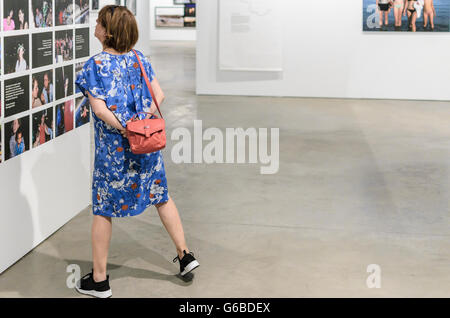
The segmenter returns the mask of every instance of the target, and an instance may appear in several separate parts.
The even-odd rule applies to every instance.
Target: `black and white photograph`
[[[52,64],[53,52],[53,32],[36,33],[32,34],[32,68],[36,68],[41,67]]]
[[[78,24],[88,24],[89,22],[89,11],[90,13],[89,4],[89,0],[75,0],[75,23]]]
[[[53,102],[54,98],[53,69],[50,69],[45,71],[33,74],[31,82],[31,108],[33,109]]]
[[[90,29],[88,28],[78,28],[76,29],[75,30],[75,58],[77,59],[85,57],[88,57],[90,54],[89,38],[90,34]]]
[[[49,107],[49,108],[36,112],[31,115],[32,121],[32,148],[35,148],[46,143],[54,138],[54,126],[53,111],[53,107]]]
[[[13,158],[19,156],[25,152],[29,150],[29,146],[30,120],[30,116],[28,115],[8,122],[4,124],[5,143],[4,147],[5,149],[5,161]]]
[[[53,26],[53,0],[32,0],[31,3],[32,7],[30,16],[31,24],[35,28],[44,28]]]
[[[56,105],[55,109],[56,125],[55,127],[56,137],[58,137],[74,129],[74,113],[75,109],[74,100],[72,99],[60,104]]]
[[[73,79],[73,65],[67,65],[69,66],[60,67],[55,69],[55,78],[56,100],[66,98],[73,95],[73,88],[74,84]]]
[[[55,3],[55,26],[72,25],[73,23],[74,9],[73,0],[56,0]]]
[[[8,74],[25,71],[29,69],[29,35],[18,35],[16,36],[9,36],[4,38],[4,62],[5,74]]]
[[[91,107],[89,101],[89,99],[83,96],[76,98],[75,118],[75,122],[76,128],[78,128],[90,122],[90,115]]]
[[[55,31],[55,63],[59,63],[72,60],[73,58],[73,49],[74,45],[73,36],[73,29],[68,29],[70,30]]]
[[[3,0],[3,31],[7,31],[22,30],[29,29],[29,13],[28,0]]]
[[[30,100],[29,98],[30,94],[30,77],[27,75],[20,77],[16,78],[8,79],[4,81],[4,112],[5,112],[4,116],[7,117],[29,110]]]

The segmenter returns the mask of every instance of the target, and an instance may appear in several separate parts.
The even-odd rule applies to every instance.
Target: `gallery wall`
[[[219,0],[198,0],[197,5],[197,94],[269,96],[364,98],[408,99],[431,100],[450,100],[450,92],[448,85],[450,66],[448,55],[450,51],[450,33],[372,32],[363,32],[363,0],[344,1],[326,0],[320,1],[298,0],[283,0],[273,1],[273,6],[279,6],[283,25],[279,34],[282,44],[281,70],[264,71],[225,70],[220,68],[219,47],[221,42],[219,26],[221,15],[219,8]],[[273,44],[270,40],[264,43],[264,33],[260,32],[260,36],[240,47],[240,54],[252,52],[254,46],[272,48]],[[256,60],[265,54],[254,54]],[[250,3],[259,4],[254,0],[249,0]]]
[[[1,0],[0,11],[3,21],[0,33],[1,41],[1,108],[0,125],[1,129],[0,196],[1,207],[0,215],[0,273],[26,254],[90,204],[90,104],[76,89],[74,83],[76,73],[90,56],[89,0]]]

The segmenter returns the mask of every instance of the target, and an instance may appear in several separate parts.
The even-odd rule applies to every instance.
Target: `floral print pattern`
[[[124,217],[137,215],[143,212],[148,206],[168,201],[169,197],[163,157],[160,151],[149,154],[136,155],[131,152],[128,139],[124,138],[118,130],[100,119],[92,112],[95,135],[95,159],[92,188],[93,214],[114,217]],[[85,97],[88,91],[93,97],[104,100],[108,109],[112,111],[123,126],[138,112],[149,112],[151,106],[152,98],[143,78],[136,56],[132,51],[123,55],[115,55],[105,52],[96,55],[90,58],[77,75],[76,84]],[[155,75],[150,62],[137,50],[150,81],[152,81]],[[139,114],[139,118],[142,119],[147,115]]]

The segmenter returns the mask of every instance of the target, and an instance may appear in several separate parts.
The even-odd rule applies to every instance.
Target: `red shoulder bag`
[[[162,115],[156,98],[150,82],[140,59],[135,50],[132,50],[136,56],[140,66],[142,74],[144,78],[153,100],[157,108],[161,118],[156,115],[146,112],[140,112],[134,115],[127,125],[126,129],[129,142],[132,153],[137,154],[145,154],[155,152],[165,148],[166,144],[165,122]],[[156,118],[147,118],[142,120],[136,119],[137,115],[143,113],[152,115]]]

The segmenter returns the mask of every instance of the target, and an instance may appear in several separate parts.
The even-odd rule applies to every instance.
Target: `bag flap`
[[[135,133],[148,136],[154,133],[165,129],[165,123],[164,119],[158,118],[154,118],[156,119],[146,119],[129,122],[127,124],[127,130]]]

